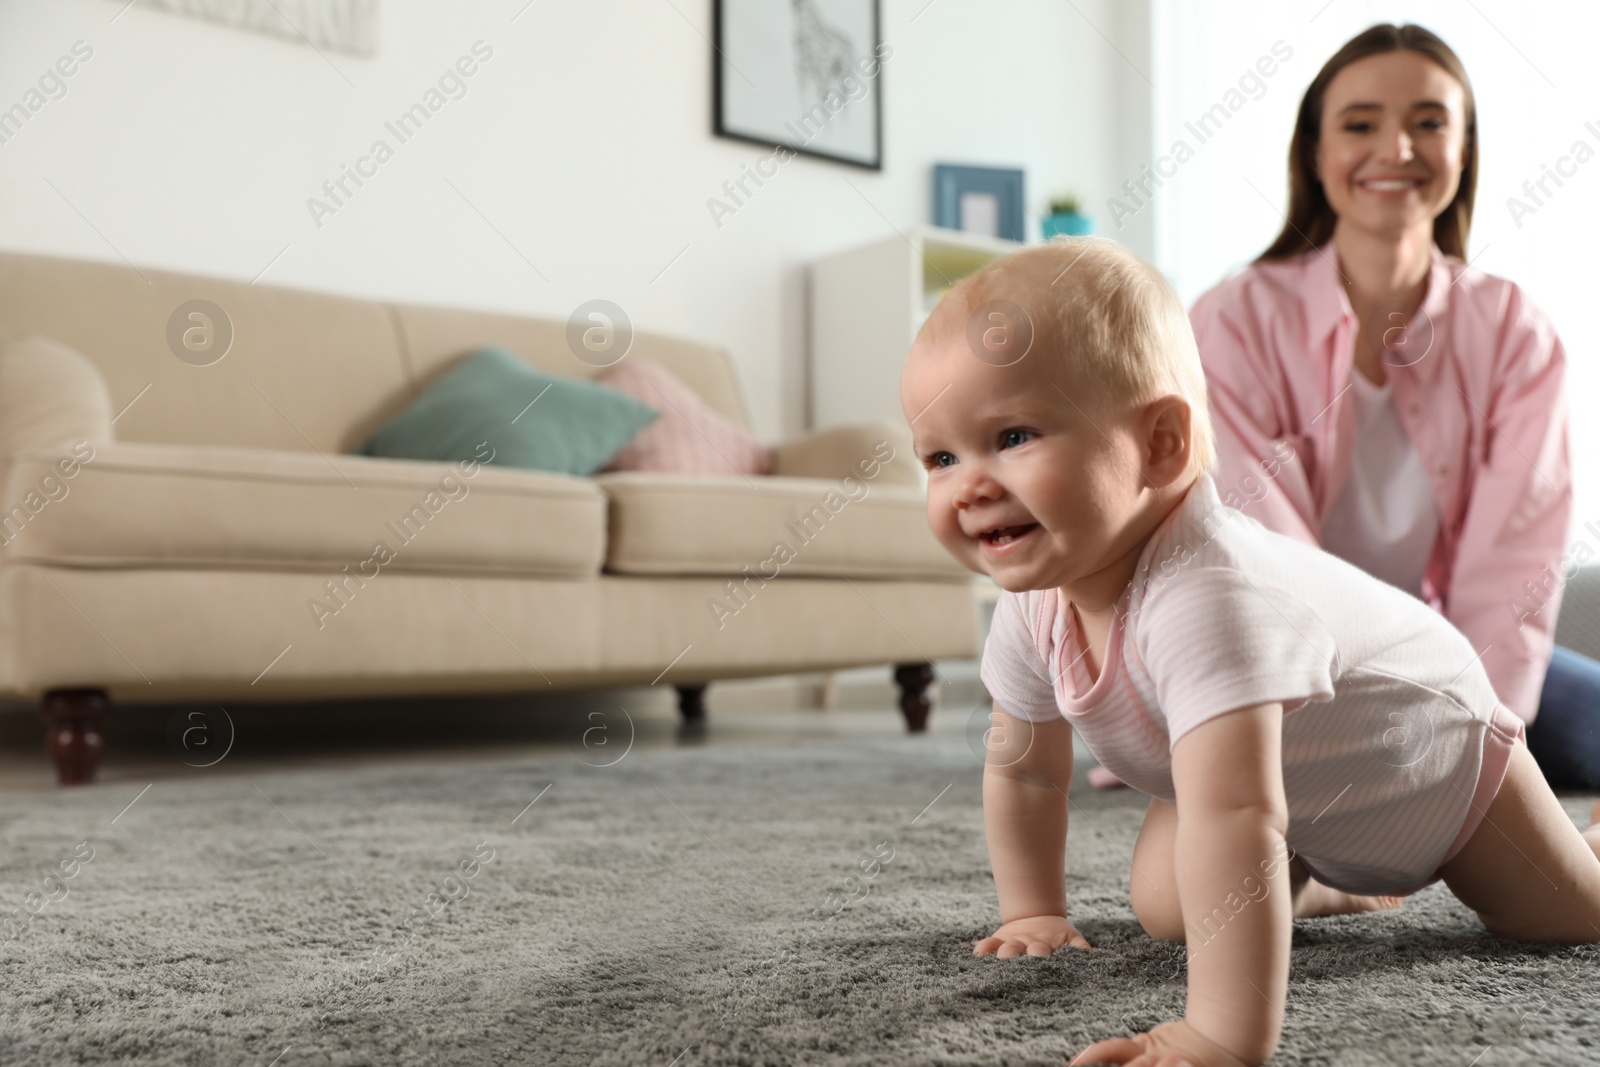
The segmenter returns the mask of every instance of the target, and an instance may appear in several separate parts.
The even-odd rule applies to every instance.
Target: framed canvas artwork
[[[882,68],[893,52],[880,38],[879,0],[715,0],[713,66],[714,131],[718,135],[875,170],[882,169]]]
[[[1020,169],[941,164],[934,167],[934,224],[941,227],[1016,241],[1025,241],[1024,173]]]

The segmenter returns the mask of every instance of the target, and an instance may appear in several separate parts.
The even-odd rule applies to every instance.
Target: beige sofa
[[[568,349],[566,322],[436,307],[393,304],[102,263],[0,253],[0,699],[42,701],[62,781],[89,780],[102,743],[98,720],[111,703],[268,700],[522,691],[584,686],[676,685],[687,720],[703,716],[702,687],[716,679],[896,663],[909,728],[922,729],[932,659],[976,656],[980,643],[972,585],[929,535],[907,435],[891,426],[835,429],[778,445],[776,476],[698,478],[627,474],[580,478],[485,465],[476,468],[345,455],[435,377],[480,344],[501,344],[548,372],[589,377],[598,372]],[[641,332],[627,355],[663,363],[723,414],[747,425],[743,400],[724,351]],[[192,319],[193,300],[215,305]]]

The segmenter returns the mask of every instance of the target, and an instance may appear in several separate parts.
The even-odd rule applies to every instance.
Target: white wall
[[[1586,523],[1600,524],[1600,424],[1589,413],[1600,392],[1600,320],[1595,317],[1593,249],[1600,230],[1600,76],[1592,48],[1600,30],[1600,7],[1578,0],[1329,0],[1231,0],[1197,9],[1189,0],[1154,0],[1156,64],[1155,152],[1165,152],[1188,120],[1210,106],[1276,39],[1294,50],[1257,100],[1251,100],[1160,189],[1150,204],[1157,220],[1156,260],[1188,302],[1260,253],[1280,229],[1287,202],[1287,150],[1299,101],[1315,72],[1342,43],[1375,22],[1418,22],[1442,36],[1463,60],[1477,97],[1481,168],[1467,257],[1478,267],[1516,282],[1550,315],[1567,351],[1575,486],[1573,535],[1600,549]],[[1576,170],[1534,214],[1514,218],[1507,199],[1524,197],[1522,185],[1569,153],[1580,139],[1597,155]]]
[[[377,58],[359,59],[108,0],[6,0],[0,7],[0,110],[18,101],[54,61],[83,39],[94,55],[0,152],[0,247],[253,279],[390,299],[451,303],[561,317],[595,296],[619,302],[639,327],[712,341],[732,350],[761,436],[770,440],[798,430],[803,416],[804,266],[813,257],[887,235],[928,219],[933,161],[1024,166],[1034,215],[1058,189],[1072,188],[1096,205],[1149,137],[1136,96],[1107,89],[1135,76],[1109,39],[1149,69],[1142,1],[884,0],[883,35],[895,52],[884,68],[885,168],[881,173],[797,158],[718,230],[705,202],[764,150],[711,135],[709,0],[539,0],[383,0]],[[493,50],[460,99],[449,103],[333,216],[316,227],[306,203],[480,38]]]

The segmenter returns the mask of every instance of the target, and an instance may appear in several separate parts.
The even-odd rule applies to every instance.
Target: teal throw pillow
[[[483,442],[493,449],[491,463],[583,476],[599,470],[660,412],[623,393],[585,381],[551,376],[536,370],[503,348],[483,348],[428,386],[408,408],[374,432],[358,451],[362,454],[386,458],[449,461],[484,460]]]

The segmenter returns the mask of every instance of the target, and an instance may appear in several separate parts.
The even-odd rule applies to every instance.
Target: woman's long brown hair
[[[1258,261],[1283,259],[1318,248],[1333,236],[1337,217],[1312,166],[1321,134],[1321,119],[1326,91],[1335,76],[1348,65],[1369,56],[1402,50],[1420,53],[1450,74],[1462,86],[1465,124],[1461,175],[1454,200],[1434,219],[1433,239],[1442,252],[1464,260],[1473,207],[1478,169],[1475,98],[1463,64],[1451,48],[1437,35],[1418,25],[1376,24],[1350,40],[1329,58],[1308,87],[1301,103],[1288,155],[1290,195],[1286,224]]]

